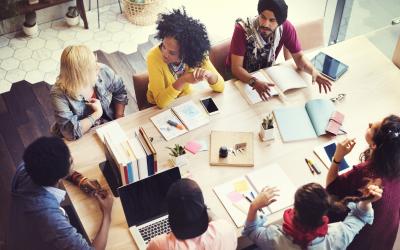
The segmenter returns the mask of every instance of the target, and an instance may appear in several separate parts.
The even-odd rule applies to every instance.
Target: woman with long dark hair
[[[373,204],[375,215],[374,223],[363,228],[350,245],[348,249],[361,249],[365,250],[369,249],[392,250],[397,234],[399,223],[400,201],[400,117],[395,115],[389,115],[381,121],[370,123],[365,135],[369,148],[360,155],[361,164],[354,166],[352,170],[340,176],[338,174],[338,165],[343,159],[353,148],[355,144],[354,140],[347,139],[340,143],[338,143],[327,178],[327,191],[331,194],[335,195],[340,199],[346,196],[360,195],[359,189],[364,186],[366,181],[377,180],[381,183],[384,193],[381,200]],[[334,219],[340,219],[344,217],[343,213],[339,217]]]

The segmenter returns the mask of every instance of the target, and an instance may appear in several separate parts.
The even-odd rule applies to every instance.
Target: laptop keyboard
[[[170,228],[168,220],[168,217],[165,217],[165,218],[161,220],[151,224],[138,229],[146,244],[153,238],[157,236],[165,233],[169,233],[171,231]]]

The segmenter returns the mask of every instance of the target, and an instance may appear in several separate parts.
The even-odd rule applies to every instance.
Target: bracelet
[[[93,127],[95,123],[95,119],[91,116],[93,115],[89,115],[87,118],[89,119],[91,123],[91,127]]]
[[[334,157],[332,157],[332,162],[337,165],[338,165],[342,162],[340,160],[339,162],[334,159]]]

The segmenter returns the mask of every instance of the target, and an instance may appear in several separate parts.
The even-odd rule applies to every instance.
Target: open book
[[[208,123],[209,122],[209,118],[205,111],[197,105],[191,100],[166,110],[150,118],[153,123],[159,131],[167,141],[169,140]]]
[[[265,186],[276,187],[279,189],[279,195],[277,200],[261,211],[267,215],[284,209],[292,205],[294,200],[294,195],[296,188],[292,182],[278,164],[274,164],[267,166],[249,173],[244,176],[214,187],[214,191],[238,228],[244,225],[250,204]]]
[[[290,65],[279,65],[263,69],[257,71],[251,74],[254,78],[255,77],[260,80],[265,82],[274,83],[275,85],[270,92],[271,96],[279,95],[280,92],[284,92],[290,89],[295,89],[307,87],[307,83],[305,81],[295,69]],[[248,84],[239,80],[234,82],[236,86],[242,94],[249,104],[253,104],[263,101],[259,95],[256,90],[252,89]]]
[[[326,134],[325,130],[332,114],[335,110],[334,104],[329,99],[314,99],[306,102],[305,106],[299,107],[290,107],[280,108],[273,110],[274,116],[280,132],[282,139],[284,142],[314,138]]]

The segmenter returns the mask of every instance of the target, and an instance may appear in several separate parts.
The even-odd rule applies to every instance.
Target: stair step
[[[140,53],[143,58],[145,62],[146,60],[148,51],[155,46],[150,42],[148,40],[148,42],[138,45],[137,51],[140,52]]]
[[[133,69],[135,71],[131,73],[134,74],[136,74],[145,72],[146,70],[147,72],[147,66],[145,61],[142,56],[139,52],[135,52],[126,56],[126,58],[129,63]]]

